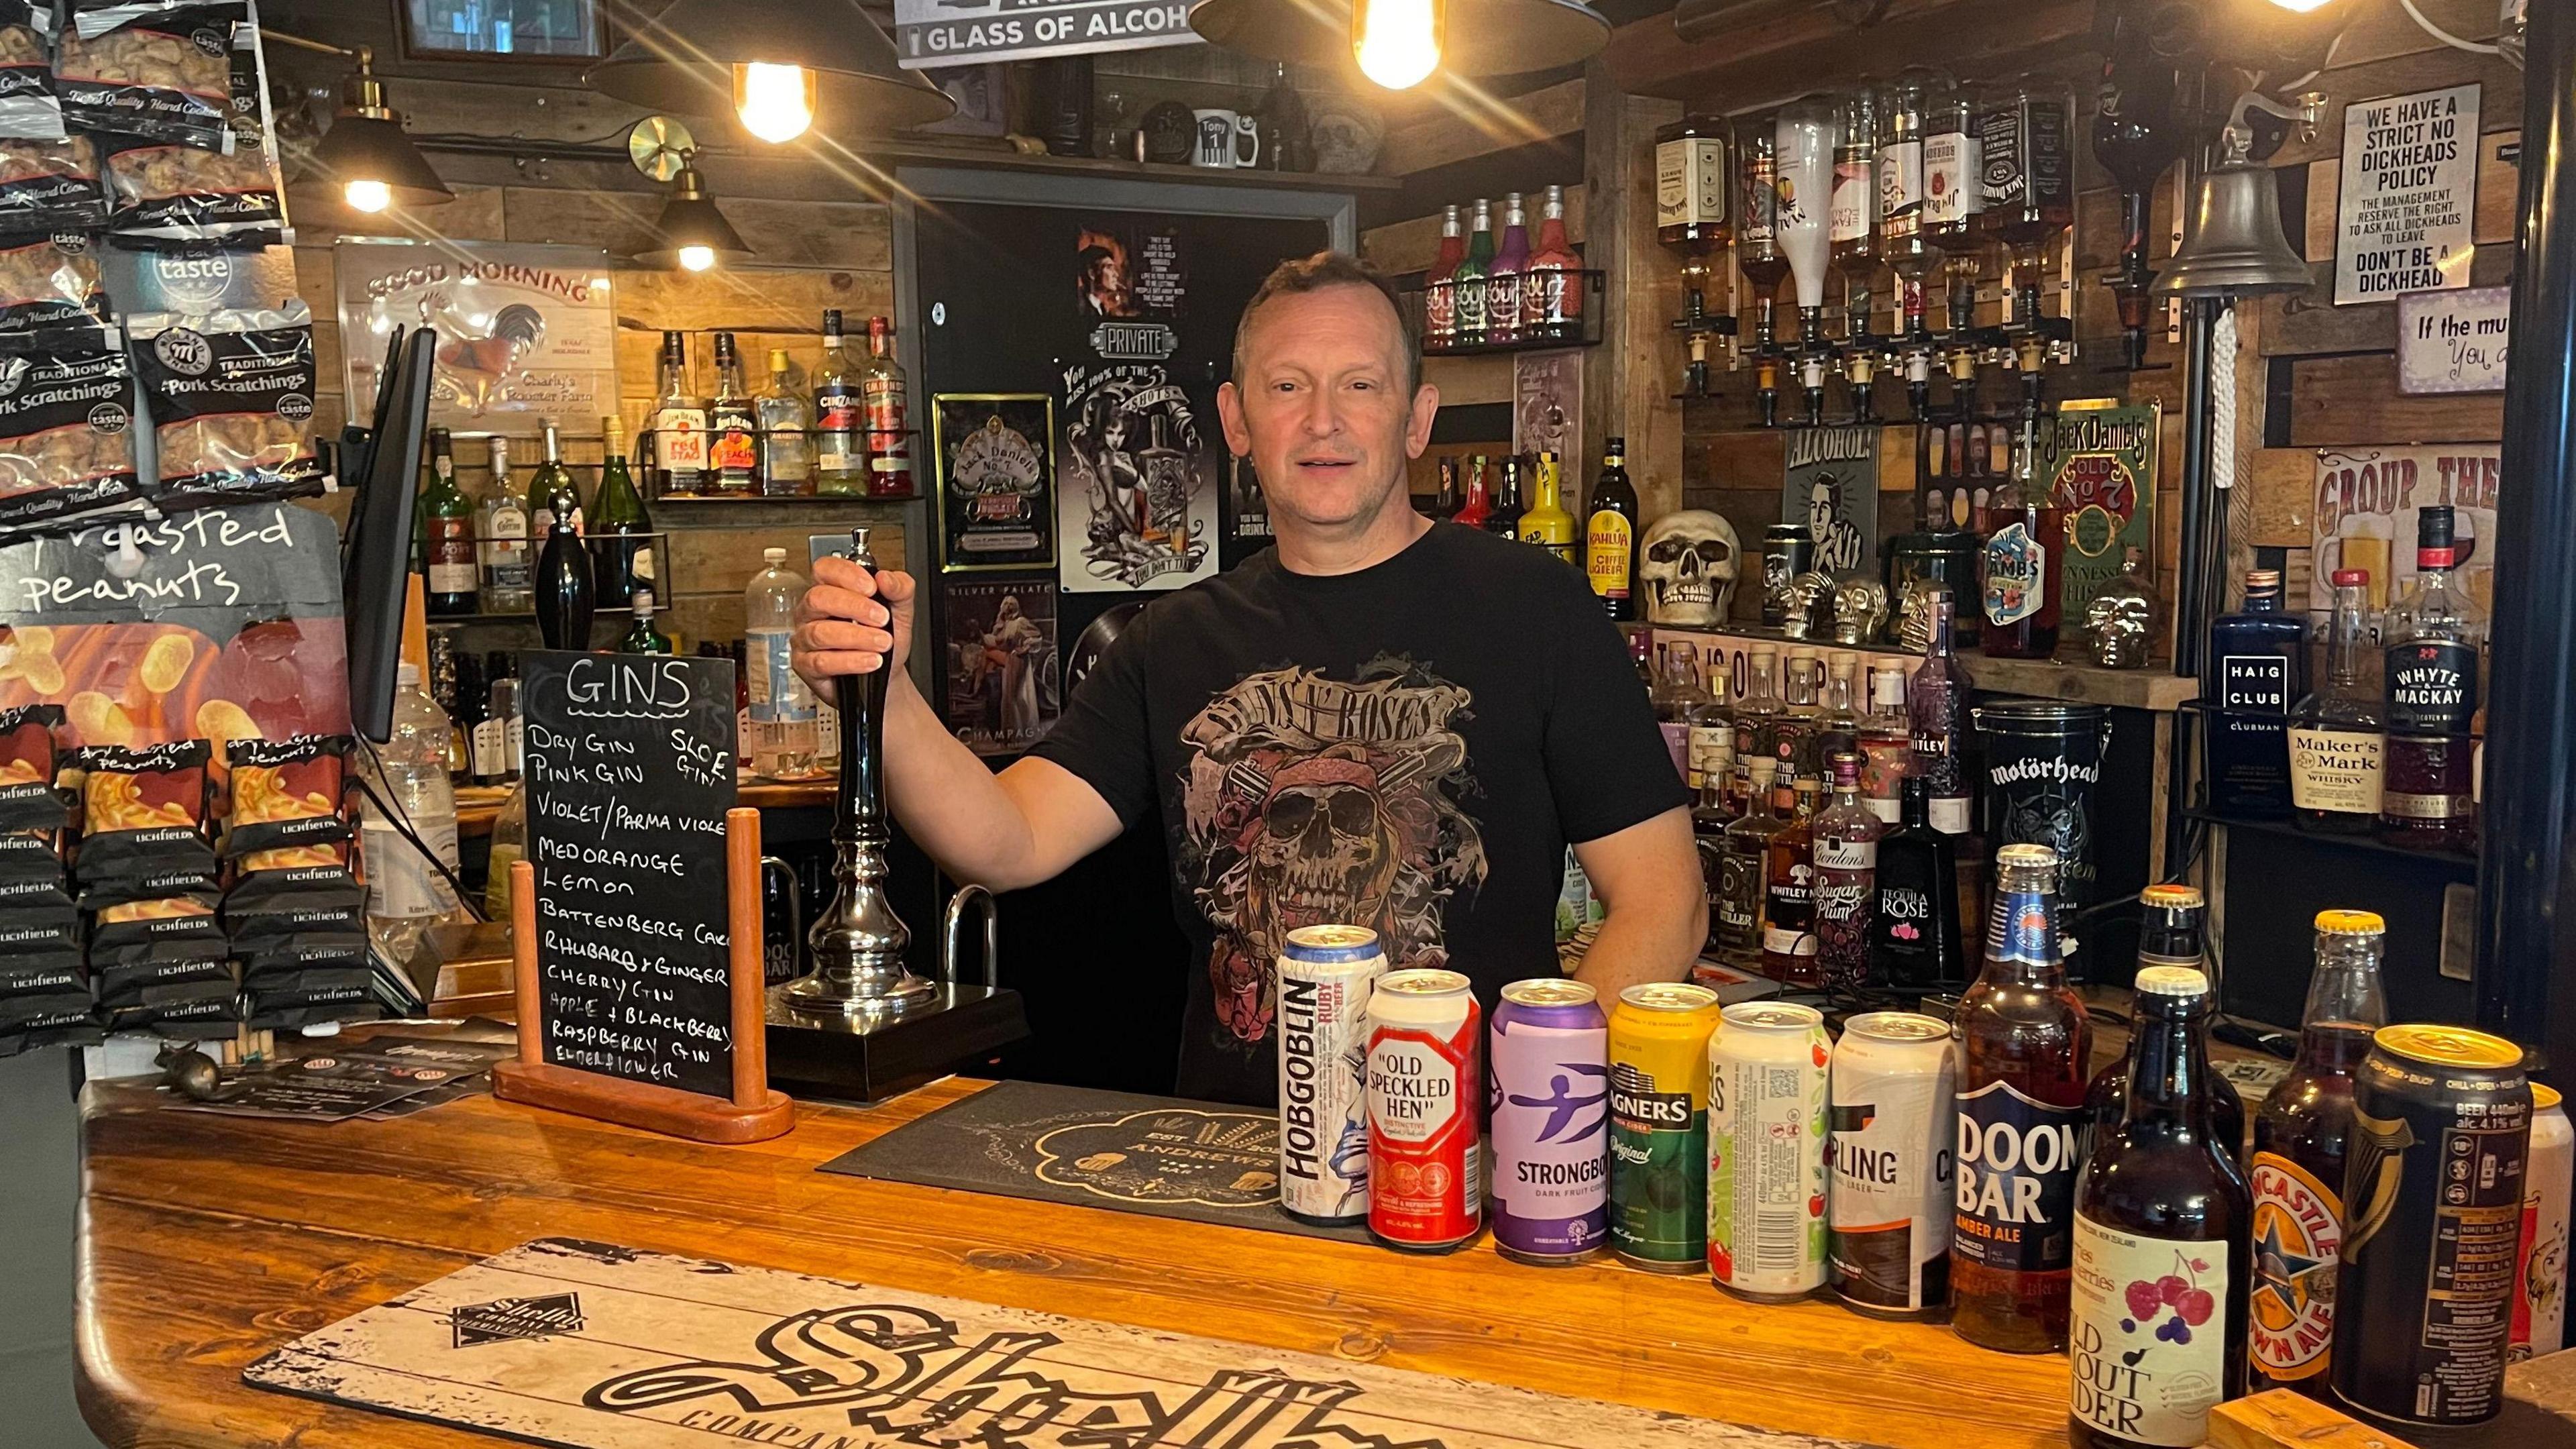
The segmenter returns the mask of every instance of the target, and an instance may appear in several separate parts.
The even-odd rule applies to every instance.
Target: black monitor
[[[436,332],[422,327],[396,342],[379,381],[376,421],[355,480],[359,490],[350,518],[351,540],[344,557],[343,597],[352,726],[363,738],[380,743],[388,739],[408,591],[408,570],[413,544],[417,485],[428,419]]]

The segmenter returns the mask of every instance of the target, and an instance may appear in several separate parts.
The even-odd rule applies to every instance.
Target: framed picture
[[[395,7],[401,23],[402,50],[407,58],[426,59],[589,62],[605,58],[616,44],[601,0],[514,0],[502,5],[488,0],[403,0]]]
[[[449,240],[433,247],[405,240],[339,239],[333,247],[348,415],[361,418],[371,415],[387,337],[395,326],[435,328],[439,336],[429,422],[461,435],[537,436],[546,418],[579,422],[617,413],[616,328],[608,257],[596,247]]]
[[[981,757],[1015,755],[1036,744],[1060,713],[1062,677],[1057,651],[1056,586],[1051,574],[1013,579],[958,581],[943,586],[945,616],[943,718],[951,733]]]
[[[932,425],[940,531],[940,564],[943,574],[1054,567],[1056,561],[1055,530],[1054,402],[1048,394],[939,394],[933,398]]]

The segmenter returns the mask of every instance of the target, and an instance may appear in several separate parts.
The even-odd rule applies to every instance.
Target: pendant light
[[[818,121],[836,136],[879,134],[937,122],[954,113],[955,102],[920,74],[898,66],[894,44],[855,0],[676,0],[589,72],[589,83],[609,96],[657,110],[691,116],[719,115],[730,108],[750,134],[773,143],[794,139]]]
[[[380,214],[394,207],[410,208],[447,203],[455,198],[404,131],[399,115],[388,104],[382,82],[374,73],[372,47],[361,46],[351,50],[263,28],[262,38],[295,47],[353,59],[356,67],[346,82],[341,106],[328,129],[311,150],[305,174],[339,185],[344,203],[357,213]]]
[[[1470,76],[1531,72],[1579,62],[1603,50],[1611,31],[1609,20],[1581,0],[1194,0],[1188,16],[1193,31],[1213,44],[1268,60],[1335,68],[1350,60],[1371,80],[1392,90],[1415,85],[1439,68]]]
[[[717,207],[694,163],[697,154],[693,136],[680,122],[658,115],[638,122],[628,135],[630,160],[645,175],[673,186],[647,247],[631,258],[642,265],[699,272],[748,260],[755,255]]]

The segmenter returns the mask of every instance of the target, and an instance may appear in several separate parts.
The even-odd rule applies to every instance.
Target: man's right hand
[[[828,699],[834,677],[868,673],[891,663],[898,671],[907,659],[917,585],[907,573],[882,569],[872,576],[846,557],[826,556],[814,564],[814,582],[797,606],[791,651],[795,670]]]

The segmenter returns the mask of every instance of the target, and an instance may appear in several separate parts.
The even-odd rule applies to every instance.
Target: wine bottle
[[[548,532],[538,565],[535,589],[540,634],[549,649],[588,649],[595,609],[595,581],[591,556],[571,520],[577,504],[568,472],[548,503]]]
[[[655,587],[657,573],[649,513],[633,482],[618,417],[602,417],[605,454],[601,478],[587,530],[591,543],[598,596],[612,600],[630,597],[636,590]]]

